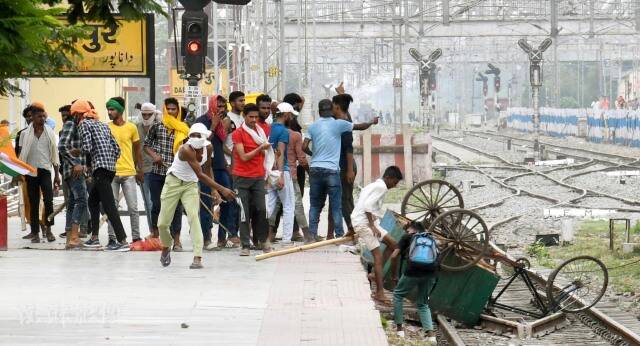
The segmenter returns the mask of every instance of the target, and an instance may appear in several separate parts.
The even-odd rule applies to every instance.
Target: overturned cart
[[[397,241],[401,238],[408,223],[419,220],[437,240],[442,263],[437,282],[430,296],[430,306],[435,312],[468,325],[476,325],[480,319],[493,314],[496,308],[539,319],[561,312],[574,313],[588,309],[597,303],[606,291],[608,280],[608,273],[604,264],[598,259],[588,256],[581,256],[569,259],[562,263],[545,278],[529,270],[529,261],[525,259],[513,259],[490,242],[490,230],[480,216],[472,211],[464,209],[464,203],[460,192],[448,182],[439,180],[428,180],[415,185],[405,196],[401,206],[401,215],[388,210],[380,224]],[[529,290],[534,308],[530,309],[510,305],[501,301],[506,291],[519,278]],[[502,263],[503,271],[507,273],[506,282],[501,289],[496,290],[500,277],[497,268],[498,263]],[[391,288],[390,263],[386,263],[384,269],[386,287]],[[365,264],[371,264],[371,255],[366,251],[362,257]]]

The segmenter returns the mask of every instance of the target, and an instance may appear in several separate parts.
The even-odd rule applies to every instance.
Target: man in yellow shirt
[[[109,117],[112,121],[109,123],[109,127],[121,151],[121,154],[116,163],[116,175],[112,182],[112,186],[114,197],[118,200],[121,187],[127,206],[131,224],[132,242],[141,241],[139,225],[139,219],[136,182],[142,184],[144,179],[143,170],[143,161],[140,140],[138,130],[135,124],[127,121],[123,117],[125,106],[125,100],[120,97],[113,97],[106,104]],[[109,243],[115,242],[116,238],[112,227],[109,224]]]

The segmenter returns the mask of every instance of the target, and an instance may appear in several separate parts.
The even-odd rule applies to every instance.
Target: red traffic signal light
[[[185,71],[186,75],[196,76],[204,73],[205,67],[205,60],[207,52],[208,26],[208,17],[202,10],[198,11],[192,11],[186,10],[182,17],[182,36],[181,43],[182,49],[181,51],[183,59]]]
[[[201,43],[200,42],[196,40],[191,40],[193,41],[189,41],[187,45],[187,53],[193,55],[195,55],[199,53],[202,47]]]

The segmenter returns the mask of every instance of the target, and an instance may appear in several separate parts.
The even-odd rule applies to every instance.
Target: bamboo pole
[[[66,202],[64,202],[56,208],[54,210],[47,218],[48,221],[51,222],[54,220],[55,216],[65,209],[66,205]]]
[[[345,243],[353,240],[353,237],[343,237],[334,239],[322,241],[296,247],[275,251],[268,253],[255,256],[256,261],[267,259],[273,257],[281,256],[297,252],[302,252],[308,250],[325,246],[329,245]]]

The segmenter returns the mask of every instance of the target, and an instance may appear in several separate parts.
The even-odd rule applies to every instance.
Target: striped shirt
[[[174,131],[170,131],[159,121],[151,126],[144,141],[144,145],[152,149],[156,154],[160,155],[163,161],[163,165],[153,164],[151,171],[151,173],[162,175],[166,175],[168,167],[172,164],[174,157],[173,151],[174,135]]]
[[[62,169],[62,176],[64,180],[71,177],[72,170],[74,165],[78,165],[87,166],[86,156],[82,154],[77,157],[70,154],[71,150],[76,149],[82,150],[82,141],[78,133],[75,121],[71,120],[65,122],[60,133],[58,148]]]
[[[78,128],[82,142],[82,149],[83,153],[89,155],[92,161],[92,172],[99,168],[102,168],[112,172],[116,171],[115,166],[120,154],[120,149],[111,132],[107,124],[94,119],[88,118],[81,122]]]

